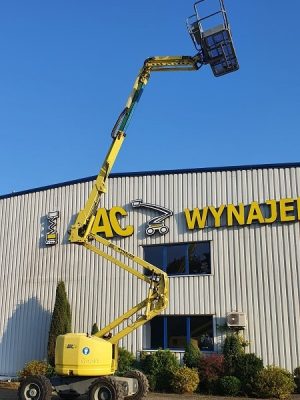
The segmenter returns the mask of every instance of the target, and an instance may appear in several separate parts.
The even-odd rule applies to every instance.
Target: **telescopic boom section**
[[[194,57],[184,56],[176,56],[154,57],[146,59],[143,66],[138,75],[124,109],[117,120],[112,131],[112,136],[113,140],[99,173],[93,185],[92,189],[84,207],[78,214],[75,222],[71,229],[69,240],[73,243],[80,244],[99,255],[114,263],[118,266],[123,269],[149,284],[148,294],[145,300],[138,304],[97,333],[97,337],[104,337],[115,328],[119,327],[119,332],[107,340],[116,344],[119,340],[163,311],[168,306],[168,293],[169,287],[167,274],[155,266],[136,256],[128,252],[93,232],[93,226],[101,196],[106,192],[106,181],[113,166],[124,140],[127,126],[135,106],[139,100],[152,71],[166,72],[177,71],[190,71],[199,69],[201,61],[198,54]],[[116,258],[111,253],[113,252],[120,254],[142,267],[151,271],[151,276],[147,276]],[[93,241],[99,243],[103,247],[109,249],[108,253],[103,251],[97,246],[91,243]],[[132,316],[141,310],[145,310],[133,320]]]

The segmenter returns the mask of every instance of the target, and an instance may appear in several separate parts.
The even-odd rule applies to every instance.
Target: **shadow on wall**
[[[47,352],[47,347],[51,318],[52,314],[48,311],[43,309],[37,298],[33,297],[27,301],[18,304],[13,314],[9,319],[0,344],[0,375],[6,375],[15,376],[18,371],[23,368],[24,364],[28,361],[35,359],[42,360],[46,358]]]

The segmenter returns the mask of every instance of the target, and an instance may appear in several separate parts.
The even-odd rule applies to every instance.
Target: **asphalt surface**
[[[249,398],[238,397],[238,398],[231,397],[211,396],[206,396],[197,394],[187,395],[168,394],[154,393],[149,393],[146,400],[186,400],[184,399],[191,400],[206,400],[204,399],[213,400],[241,400],[245,399],[249,400]],[[17,400],[17,389],[0,388],[0,400]],[[300,400],[300,393],[292,396],[291,400]],[[51,400],[59,400],[59,397],[54,395]],[[82,396],[79,400],[86,400],[86,396]]]
[[[183,395],[167,394],[163,394],[151,393],[147,396],[147,400],[182,400],[186,399],[191,400],[204,400],[208,398],[210,399],[208,400],[226,400],[225,396],[221,398],[213,397],[209,397],[197,395]],[[17,400],[17,390],[15,389],[0,388],[0,400]],[[59,400],[59,397],[54,395],[51,400]],[[86,396],[82,396],[79,400],[86,400]],[[230,398],[230,400],[234,400],[234,398]],[[300,400],[300,397],[296,400]],[[239,400],[243,399],[239,398]]]
[[[204,400],[208,398],[210,399],[208,400],[226,400],[225,396],[221,398],[213,397],[209,397],[197,395],[196,394],[190,395],[163,394],[154,393],[150,393],[147,397],[147,400],[182,400],[186,399],[191,400]],[[15,389],[0,388],[0,400],[17,400],[17,390]],[[51,400],[59,400],[58,396],[54,395]],[[78,399],[82,400],[87,400],[86,396],[83,396]],[[234,400],[234,398],[230,398],[230,400]],[[300,397],[296,400],[300,400]],[[238,399],[241,400],[241,398]]]
[[[12,389],[0,388],[0,400],[17,400],[17,391],[16,389]],[[57,396],[53,396],[52,398],[53,400],[57,400],[60,398]]]

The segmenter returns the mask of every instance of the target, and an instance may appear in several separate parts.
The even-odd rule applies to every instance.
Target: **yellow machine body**
[[[55,353],[55,370],[58,375],[91,376],[101,376],[113,374],[117,369],[118,353],[118,343],[121,339],[149,321],[168,307],[169,286],[168,277],[165,272],[153,265],[100,236],[94,226],[98,207],[101,197],[106,191],[107,179],[114,164],[126,135],[125,130],[134,108],[137,103],[152,71],[192,71],[200,68],[198,55],[193,57],[187,56],[179,56],[153,57],[145,60],[144,64],[138,75],[124,109],[121,113],[112,131],[113,140],[84,207],[78,214],[75,223],[71,226],[69,239],[71,243],[81,245],[125,270],[148,284],[148,293],[146,298],[103,328],[91,337],[85,334],[69,334],[58,336]],[[137,269],[132,267],[132,263],[136,263],[141,269],[147,269],[151,273],[149,277]],[[120,258],[116,258],[115,255],[120,255],[130,260],[129,264],[124,263]]]
[[[148,293],[145,299],[117,318],[92,336],[84,334],[69,334],[58,336],[55,351],[55,370],[58,375],[72,376],[100,376],[111,375],[117,370],[118,354],[118,344],[121,339],[149,321],[168,307],[169,287],[168,277],[165,272],[153,265],[100,236],[94,226],[97,211],[101,196],[106,192],[107,179],[113,166],[126,135],[125,130],[133,110],[141,95],[144,87],[147,83],[151,73],[155,71],[192,71],[200,68],[198,53],[195,57],[185,56],[179,56],[153,57],[145,60],[144,64],[138,75],[124,109],[121,113],[112,131],[113,140],[84,207],[78,214],[75,223],[71,226],[69,239],[71,243],[81,245],[125,270],[148,284]],[[150,271],[150,276],[131,266],[135,262],[140,268]],[[120,255],[130,260],[129,264],[125,263],[114,255]]]
[[[115,349],[113,344],[104,339],[82,333],[83,334],[77,333],[76,334],[70,333],[69,334],[61,335],[57,337],[55,353],[55,370],[58,375],[79,376],[95,376],[110,375],[114,373],[115,369],[114,361],[113,360],[115,357],[113,353]]]
[[[89,399],[107,399],[111,400],[130,399],[141,400],[147,394],[148,388],[147,379],[138,371],[131,371],[131,376],[117,377],[106,377],[114,374],[118,365],[118,344],[120,340],[148,322],[167,308],[169,300],[169,281],[167,273],[156,266],[120,247],[114,242],[108,240],[99,234],[97,215],[101,197],[107,192],[107,180],[126,136],[126,130],[135,107],[152,72],[193,71],[197,70],[204,64],[210,63],[216,76],[231,72],[238,68],[231,40],[230,32],[222,0],[220,0],[221,12],[224,22],[224,28],[210,32],[210,36],[202,34],[201,20],[194,5],[196,20],[192,20],[189,29],[194,42],[201,50],[194,56],[157,56],[146,59],[136,79],[125,106],[114,125],[111,135],[113,140],[83,208],[79,212],[70,230],[69,242],[82,246],[148,284],[147,296],[137,304],[105,326],[92,336],[85,333],[68,333],[57,337],[55,352],[55,376],[48,382],[45,377],[29,377],[22,381],[19,390],[19,399],[50,399],[53,387],[61,398],[74,398],[87,393]],[[164,226],[158,223],[149,226],[155,231]],[[106,308],[110,306],[110,299],[105,299]],[[212,38],[213,47],[207,38]],[[213,13],[209,16],[214,16],[219,13]],[[87,377],[82,379],[77,377]]]
[[[76,376],[100,376],[111,375],[117,370],[118,350],[118,343],[121,339],[146,323],[167,308],[169,296],[169,283],[167,274],[157,267],[100,236],[94,226],[100,199],[107,189],[106,185],[108,177],[117,157],[126,135],[125,130],[132,113],[152,72],[157,71],[193,71],[199,69],[201,65],[201,56],[197,53],[194,57],[186,56],[159,56],[146,59],[142,68],[139,73],[125,107],[121,113],[112,131],[113,140],[111,145],[83,209],[79,211],[76,219],[70,230],[69,242],[81,245],[149,284],[147,297],[122,315],[117,318],[92,336],[84,334],[69,334],[58,336],[55,353],[56,371],[57,375]],[[141,268],[150,271],[151,275],[146,275],[137,269],[132,267],[132,263],[136,263]],[[129,260],[129,264],[124,263],[120,258],[116,258],[115,254]]]

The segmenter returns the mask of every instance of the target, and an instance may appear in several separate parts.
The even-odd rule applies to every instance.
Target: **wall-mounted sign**
[[[131,225],[121,225],[121,217],[125,217],[128,215],[126,210],[118,205],[108,210],[104,208],[98,209],[93,225],[92,234],[103,234],[107,238],[111,238],[117,235],[123,237],[131,236],[134,232],[134,227]],[[165,225],[165,220],[169,217],[173,215],[172,211],[164,207],[144,202],[140,199],[131,202],[133,208],[147,208],[158,212],[160,214],[152,218],[147,222],[146,233],[147,235],[152,236],[156,232],[164,235],[169,232],[169,228]]]
[[[125,209],[121,207],[114,207],[109,210],[102,208],[98,209],[93,225],[92,234],[103,234],[107,238],[111,238],[117,235],[123,237],[127,237],[132,235],[134,231],[133,225],[129,225],[122,227],[118,218],[123,217],[128,215]]]
[[[202,229],[209,227],[213,228],[237,226],[251,225],[256,223],[261,224],[270,224],[276,222],[287,222],[300,221],[300,197],[295,199],[289,198],[285,198],[278,200],[268,200],[261,204],[257,202],[253,202],[247,205],[241,203],[237,205],[229,204],[218,207],[211,206],[207,206],[203,208],[185,209],[181,216],[185,219],[186,225],[189,230]],[[134,227],[131,225],[127,225],[120,219],[128,215],[127,211],[122,207],[116,206],[107,211],[105,208],[98,209],[93,226],[93,234],[101,234],[108,238],[116,236],[126,237],[131,236],[134,232]],[[166,219],[173,215],[172,211],[164,207],[144,202],[140,198],[131,202],[133,209],[146,208],[158,212],[158,215],[153,217],[147,221],[145,232],[148,236],[152,236],[157,232],[161,235],[166,235],[169,231],[169,227],[165,224]]]
[[[213,227],[217,228],[223,226],[231,226],[236,225],[240,226],[245,225],[250,225],[254,223],[265,224],[269,224],[280,221],[281,222],[290,222],[300,220],[300,198],[295,199],[289,198],[284,198],[279,200],[268,200],[264,203],[253,202],[248,205],[245,205],[241,203],[236,206],[232,204],[222,205],[216,209],[214,206],[207,206],[202,209],[196,208],[192,210],[186,209],[184,211],[187,226],[189,230],[197,229],[202,229],[206,227]]]
[[[154,217],[150,219],[147,223],[147,227],[145,231],[147,235],[152,236],[155,232],[159,232],[162,236],[169,232],[169,228],[165,225],[165,220],[169,217],[173,215],[172,211],[164,207],[155,205],[149,203],[145,203],[140,199],[132,201],[131,202],[133,208],[138,208],[142,207],[154,210],[159,212],[160,215]]]
[[[48,212],[47,217],[48,223],[46,236],[45,243],[47,245],[54,245],[58,243],[57,223],[57,219],[59,218],[59,211]]]

